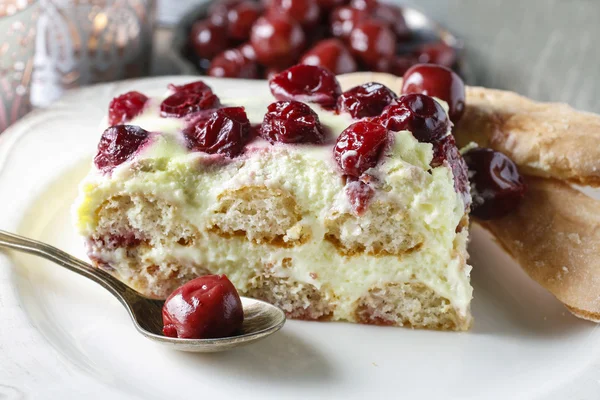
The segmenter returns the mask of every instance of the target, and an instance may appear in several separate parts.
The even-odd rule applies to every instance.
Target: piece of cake
[[[282,308],[290,318],[340,321],[449,330],[467,330],[472,322],[469,307],[472,296],[466,250],[470,196],[466,167],[454,143],[444,103],[419,94],[400,97],[379,83],[368,83],[342,93],[336,78],[318,67],[301,66],[285,71],[271,80],[270,87],[275,99],[266,90],[251,99],[236,99],[234,93],[215,93],[201,82],[171,87],[165,98],[150,98],[133,91],[113,100],[109,108],[108,128],[102,136],[92,170],[82,183],[74,209],[76,229],[85,239],[91,261],[147,296],[165,298],[181,284],[203,274],[226,274],[242,295],[266,300]]]
[[[490,219],[471,218],[474,222],[482,226],[492,234],[499,245],[520,265],[524,272],[563,303],[570,312],[580,318],[600,323],[600,216],[600,203],[597,190],[600,181],[600,115],[576,110],[566,104],[537,102],[512,92],[480,87],[466,87],[464,115],[452,130],[458,145],[465,146],[473,142],[505,154],[517,165],[528,187],[518,206],[502,218]],[[350,87],[366,81],[377,81],[394,88],[406,86],[402,78],[380,73],[356,73],[338,77],[342,86]],[[417,66],[406,72],[408,76]]]

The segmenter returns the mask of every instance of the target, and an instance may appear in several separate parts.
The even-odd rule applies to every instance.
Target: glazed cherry
[[[306,39],[306,43],[312,45],[322,40],[326,39],[329,35],[328,31],[329,27],[323,23],[319,23],[316,25],[308,27],[304,27],[304,30]]]
[[[195,22],[191,30],[189,39],[195,54],[200,58],[211,59],[212,57],[228,48],[229,42],[226,29],[222,26],[215,25],[209,20]]]
[[[350,6],[357,9],[370,11],[370,12],[376,9],[380,4],[377,0],[353,0],[350,2]]]
[[[252,45],[248,42],[239,46],[238,48],[241,52],[243,56],[247,59],[252,61],[256,61],[256,53]]]
[[[220,107],[220,102],[217,96],[210,92],[205,92],[199,93],[188,91],[179,91],[166,98],[160,105],[161,115],[163,117],[181,117],[203,110]]]
[[[432,167],[437,167],[446,163],[451,168],[453,175],[454,185],[456,192],[460,194],[466,210],[470,206],[471,202],[470,188],[468,174],[468,167],[459,150],[456,145],[455,139],[453,135],[448,135],[435,143],[433,149],[433,158],[431,164]]]
[[[197,81],[188,83],[184,85],[179,85],[169,84],[169,90],[176,92],[190,92],[204,94],[208,94],[212,93],[212,89],[207,84],[202,81]]]
[[[314,47],[306,52],[300,61],[301,64],[314,65],[325,68],[335,74],[341,74],[353,72],[357,71],[357,65],[353,57],[348,49],[342,41],[338,39],[333,38],[318,42]]]
[[[265,71],[265,75],[266,77],[269,81],[282,72],[282,69],[277,67],[268,67]]]
[[[268,66],[286,66],[296,61],[305,45],[305,35],[300,25],[293,20],[283,15],[270,15],[261,17],[254,24],[251,31],[250,41],[256,53],[257,60],[262,64]]]
[[[281,14],[292,19],[304,26],[314,26],[318,21],[320,14],[320,10],[316,0],[270,0],[268,13]]]
[[[410,30],[407,25],[401,8],[395,5],[391,4],[380,3],[375,6],[371,12],[371,15],[376,19],[382,21],[388,25],[395,34],[398,39],[405,40],[410,37]]]
[[[502,153],[486,148],[478,148],[471,150],[464,154],[464,158],[467,164],[470,173],[471,191],[473,198],[473,203],[471,209],[471,214],[480,219],[487,220],[501,218],[517,208],[526,191],[526,186],[514,162]]]
[[[94,159],[94,163],[97,168],[105,172],[111,171],[117,166],[131,158],[148,138],[150,133],[136,125],[116,125],[108,128],[104,131],[99,142],[97,154]]]
[[[213,93],[211,88],[207,84],[202,81],[195,81],[187,84],[181,85],[168,84],[168,87],[171,91],[176,92],[185,92],[202,93],[200,94],[207,93]]]
[[[357,178],[370,168],[376,165],[387,142],[388,136],[388,130],[378,123],[372,121],[362,120],[351,125],[343,131],[337,139],[333,152],[335,160],[342,172],[346,175]]]
[[[184,131],[185,136],[188,142],[188,147],[194,151],[201,151],[210,154],[224,154],[232,158],[236,156],[242,152],[245,144],[249,141],[251,132],[251,125],[243,107],[229,107],[217,109],[208,119],[202,118]]]
[[[335,75],[327,69],[317,66],[300,64],[287,69],[272,77],[269,82],[269,87],[274,97],[278,100],[295,100],[305,102],[316,103],[325,107],[331,107],[335,105],[338,97],[341,93],[341,89]]]
[[[324,130],[320,122],[317,114],[306,104],[296,101],[279,101],[269,105],[259,132],[260,136],[271,143],[279,142],[286,143],[319,143],[323,142],[325,135]]]
[[[227,15],[227,32],[230,38],[237,40],[248,40],[250,35],[251,28],[254,23],[260,16],[262,9],[259,3],[249,0],[247,0],[235,5],[228,10]]]
[[[459,121],[465,109],[465,87],[461,78],[454,72],[448,68],[443,66],[431,64],[419,64],[410,68],[403,76],[402,94],[419,93],[436,97],[448,103],[450,119],[455,123]]]
[[[245,54],[244,48],[230,49],[218,55],[211,61],[208,71],[208,76],[219,77],[252,79],[256,79],[259,77],[258,70],[258,66],[256,62],[246,57]]]
[[[365,65],[382,70],[382,61],[385,62],[393,57],[396,47],[396,38],[394,34],[386,24],[374,19],[368,19],[357,24],[350,34],[349,41],[349,46],[352,51]]]
[[[169,89],[176,92],[161,102],[160,108],[162,117],[180,117],[203,110],[220,107],[220,102],[218,98],[212,91],[210,87],[201,81],[197,81],[191,83],[179,86],[170,84]]]
[[[439,42],[437,43],[431,43],[425,44],[417,48],[414,52],[417,57],[418,57],[419,63],[428,63],[442,65],[451,68],[457,62],[457,54],[455,49],[443,42]]]
[[[393,131],[409,130],[418,141],[432,143],[440,139],[447,134],[450,124],[446,113],[440,104],[432,98],[428,96],[420,94],[409,94],[399,98],[397,104],[387,107],[381,114],[379,118],[380,122],[388,129]]]
[[[165,301],[162,312],[163,320],[163,335],[170,337],[193,339],[204,339],[225,337],[234,335],[241,330],[244,317],[243,307],[237,290],[225,275],[209,275],[194,279],[175,290]]]
[[[329,11],[335,8],[335,7],[342,6],[346,4],[347,4],[347,0],[317,0],[317,3],[321,10],[325,11]]]
[[[401,55],[397,55],[393,57],[391,61],[390,72],[397,76],[402,76],[414,65],[419,63],[418,58],[411,54],[403,54]]]
[[[358,119],[365,117],[372,117],[380,115],[385,108],[392,103],[397,97],[395,93],[385,86],[374,82],[370,82],[350,89],[342,94],[338,99],[337,108],[340,113],[345,112],[350,114],[353,118]]]
[[[332,35],[341,39],[347,40],[355,26],[360,22],[369,18],[369,13],[365,10],[361,10],[347,6],[336,7],[331,13],[330,18],[330,27]]]
[[[117,97],[113,98],[109,105],[108,120],[109,124],[112,125],[121,124],[129,121],[141,113],[148,99],[148,97],[143,94],[136,91],[131,91]]]
[[[244,1],[242,0],[218,0],[213,2],[208,9],[208,13],[210,21],[215,25],[224,26],[228,24],[228,12],[238,5]]]

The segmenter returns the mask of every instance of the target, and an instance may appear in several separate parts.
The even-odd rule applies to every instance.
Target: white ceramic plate
[[[252,346],[220,354],[188,354],[174,352],[147,340],[136,332],[122,306],[99,286],[48,262],[30,256],[0,253],[0,399],[107,399],[226,398],[249,399],[370,398],[413,399],[600,399],[600,330],[594,324],[572,317],[559,302],[528,278],[481,230],[473,229],[470,249],[473,272],[475,326],[467,334],[331,323],[289,321],[280,333]],[[162,94],[168,83],[182,83],[196,79],[189,76],[140,80],[91,87],[71,92],[48,110],[35,112],[0,136],[0,228],[53,244],[83,258],[83,245],[71,228],[70,207],[76,194],[77,183],[86,174],[100,134],[98,125],[113,95],[135,89],[152,94]],[[222,98],[265,94],[265,83],[206,79]]]

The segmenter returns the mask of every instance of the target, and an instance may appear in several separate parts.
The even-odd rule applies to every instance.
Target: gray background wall
[[[402,3],[419,8],[447,26],[451,31],[464,38],[469,65],[473,70],[477,84],[516,91],[536,99],[567,102],[578,108],[600,113],[600,0],[428,0],[408,0]]]
[[[422,10],[465,40],[467,59],[477,85],[513,90],[539,100],[567,102],[577,108],[600,113],[600,21],[600,0],[402,0],[394,3],[409,5]],[[165,24],[172,23],[190,5],[202,2],[202,0],[159,0],[158,11],[159,21]]]

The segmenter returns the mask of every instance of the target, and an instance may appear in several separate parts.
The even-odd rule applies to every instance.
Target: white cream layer
[[[177,119],[159,117],[160,99],[154,99],[144,113],[130,122],[156,134],[152,145],[146,147],[132,160],[117,167],[111,175],[104,174],[94,168],[81,184],[80,193],[74,208],[77,230],[86,237],[93,235],[97,222],[96,211],[105,200],[115,195],[146,194],[166,200],[180,210],[187,221],[203,232],[217,203],[217,198],[223,191],[250,185],[284,188],[291,193],[304,213],[302,222],[311,227],[312,239],[303,245],[287,248],[272,248],[256,245],[240,240],[230,241],[206,235],[209,251],[201,251],[193,247],[155,248],[152,254],[157,263],[175,255],[183,261],[190,260],[200,264],[220,265],[220,273],[226,273],[238,288],[245,288],[250,277],[250,270],[235,267],[250,258],[260,258],[261,262],[278,265],[283,258],[293,256],[294,268],[278,268],[273,274],[320,286],[325,285],[345,304],[335,311],[342,316],[353,312],[352,303],[372,286],[386,282],[403,282],[416,279],[449,300],[461,315],[466,316],[472,295],[469,279],[470,268],[461,259],[466,240],[466,232],[456,235],[455,230],[465,212],[461,197],[455,192],[451,170],[444,166],[431,169],[429,165],[433,155],[431,144],[420,143],[407,131],[395,133],[395,143],[384,159],[371,173],[380,179],[384,189],[377,192],[376,196],[386,196],[386,201],[397,201],[405,206],[411,220],[420,222],[411,227],[426,238],[422,249],[402,256],[342,256],[330,242],[324,240],[325,218],[335,211],[350,212],[350,206],[341,177],[333,161],[331,145],[271,145],[261,139],[249,144],[246,154],[224,165],[213,165],[214,156],[187,151],[180,134],[184,121]],[[224,99],[224,104],[245,106],[251,123],[260,123],[271,99],[242,99],[229,101]],[[321,110],[315,110],[332,135],[331,142],[353,121],[347,116],[340,116]],[[362,235],[362,227],[357,225],[345,228],[348,235]],[[139,165],[146,165],[148,172],[140,171]]]

